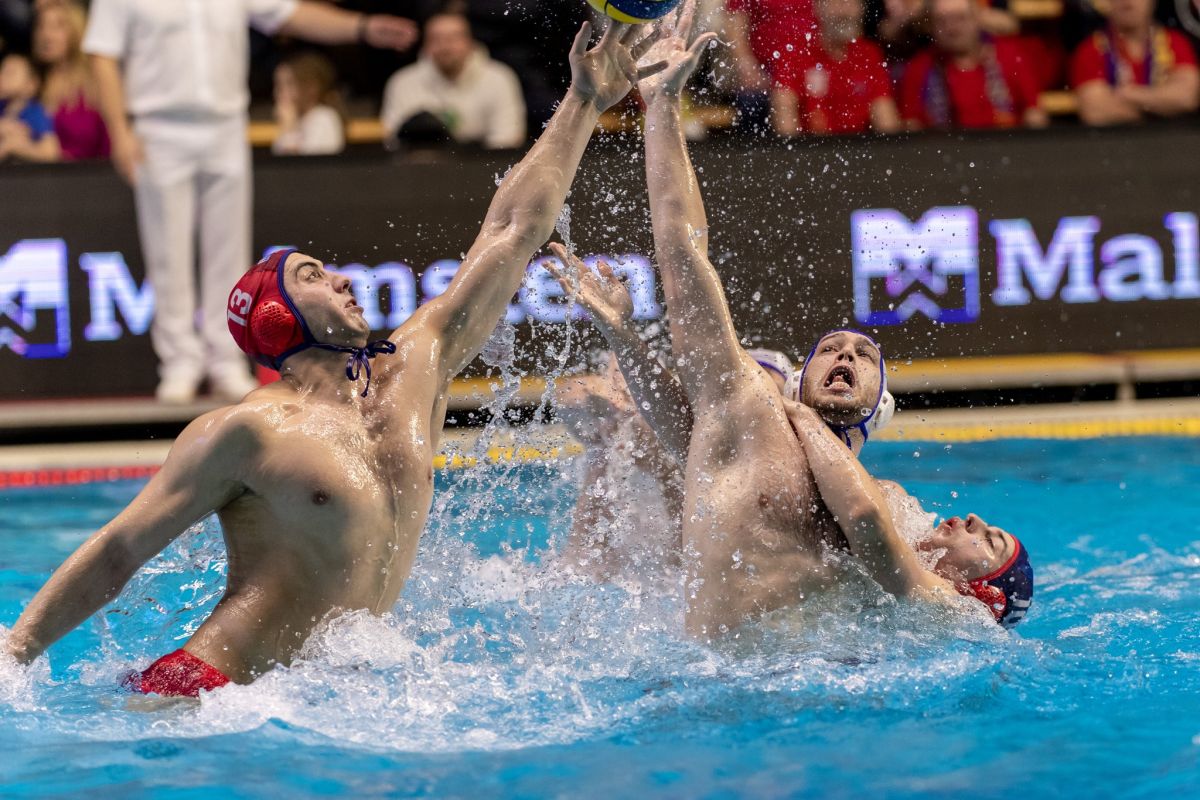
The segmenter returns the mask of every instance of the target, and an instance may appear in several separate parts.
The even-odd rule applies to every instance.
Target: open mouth
[[[856,377],[852,369],[844,365],[837,365],[830,370],[823,383],[824,387],[842,391],[854,388],[856,381]]]

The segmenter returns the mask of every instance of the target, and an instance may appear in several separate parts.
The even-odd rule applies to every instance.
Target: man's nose
[[[350,278],[342,274],[336,274],[334,281],[334,287],[337,292],[343,292],[347,291],[351,284]]]

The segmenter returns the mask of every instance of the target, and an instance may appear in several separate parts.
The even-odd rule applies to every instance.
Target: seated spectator
[[[60,156],[60,148],[53,130],[53,125],[37,98],[41,83],[31,60],[26,56],[13,53],[0,60],[0,162],[9,158],[46,162],[57,161]]]
[[[525,108],[517,77],[511,69],[490,58],[485,49],[473,39],[467,17],[456,13],[442,13],[429,18],[424,30],[424,43],[419,62],[396,72],[386,86],[381,117],[386,134],[393,145],[396,141],[395,133],[409,119],[424,112],[439,119],[457,142],[477,143],[489,148],[511,148],[520,146],[525,140]]]
[[[866,7],[866,29],[869,35],[877,39],[884,48],[889,61],[894,63],[908,59],[929,42],[929,24],[925,0],[868,0]],[[980,26],[985,33],[995,36],[1006,36],[1018,34],[1020,21],[1008,9],[1008,0],[979,0]]]
[[[1200,105],[1200,74],[1195,53],[1186,38],[1178,32],[1161,27],[1153,21],[1153,0],[1112,0],[1107,26],[1082,42],[1073,55],[1070,70],[1070,82],[1077,95],[1081,120],[1090,125],[1107,125],[1140,121],[1149,116],[1170,117],[1195,111]]]
[[[46,72],[41,97],[42,105],[51,118],[61,148],[63,161],[107,158],[110,153],[110,144],[105,124],[98,107],[97,93],[88,60],[81,47],[86,25],[86,15],[81,6],[66,0],[39,3],[33,31],[34,56]]]
[[[818,41],[800,62],[802,66],[789,84],[777,85],[773,95],[773,120],[776,131],[782,135],[794,135],[802,131],[819,134],[865,133],[871,131],[882,133],[896,133],[901,126],[882,52],[877,45],[863,38],[863,0],[816,0],[816,10],[820,28]]]
[[[777,85],[792,85],[796,82],[797,58],[807,51],[818,29],[811,0],[727,0],[724,36],[729,42],[737,84],[735,102],[739,115],[739,126],[754,130],[769,123],[772,86]]]
[[[929,0],[933,45],[920,53],[905,68],[900,87],[900,110],[907,126],[914,130],[928,128],[975,128],[1044,127],[1048,122],[1047,114],[1038,107],[1039,81],[1035,71],[1024,55],[1017,40],[988,37],[981,28],[979,3],[974,0]]]
[[[341,153],[345,147],[345,128],[343,116],[338,110],[340,103],[335,90],[336,74],[332,63],[324,56],[312,51],[288,57],[276,68],[274,79],[275,115],[279,128],[279,133],[272,147],[274,153],[282,155],[327,155]]]

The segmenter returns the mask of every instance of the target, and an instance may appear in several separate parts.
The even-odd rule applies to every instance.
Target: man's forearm
[[[708,227],[705,207],[683,132],[679,101],[669,98],[660,98],[647,109],[645,135],[647,184],[649,192],[656,248],[661,252],[664,246],[674,250],[682,245],[707,255]]]
[[[120,67],[116,59],[105,56],[91,56],[91,64],[97,90],[101,114],[110,133],[116,136],[128,131],[129,127]]]
[[[20,662],[29,663],[40,655],[45,649],[72,630],[118,595],[135,570],[124,547],[102,532],[95,535],[69,558],[34,597],[13,627],[6,646]]]
[[[313,43],[330,45],[353,44],[359,40],[366,15],[360,13],[348,11],[326,3],[310,2],[306,0],[298,5],[294,13],[281,29],[280,33],[300,38]]]
[[[686,464],[693,420],[691,408],[686,393],[677,378],[651,352],[648,346],[632,328],[614,329],[598,322],[598,326],[616,355],[617,361],[637,409],[650,426],[661,445],[682,469]]]

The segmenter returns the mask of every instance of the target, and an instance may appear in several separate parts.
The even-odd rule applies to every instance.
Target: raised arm
[[[550,247],[563,265],[570,265],[569,271],[550,263],[546,266],[569,295],[573,295],[586,308],[613,351],[636,408],[652,429],[660,445],[681,469],[686,463],[692,427],[692,412],[686,393],[676,377],[653,355],[632,324],[633,305],[628,291],[606,263],[600,262],[595,273],[560,244],[554,242]]]
[[[661,70],[662,64],[638,71],[636,61],[652,43],[651,36],[634,45],[641,28],[613,23],[595,48],[587,50],[591,27],[585,22],[571,49],[572,86],[548,125],[526,157],[509,172],[496,193],[477,238],[446,292],[426,305],[412,318],[415,325],[437,338],[446,381],[474,358],[504,313],[521,282],[533,253],[549,238],[584,151],[602,112],[625,96],[637,79]]]
[[[228,408],[199,417],[177,438],[163,467],[125,510],[91,537],[63,563],[30,602],[13,627],[5,645],[19,662],[28,663],[118,595],[137,570],[189,527],[225,505],[245,491],[241,480],[242,466],[255,447],[253,438]]]
[[[639,84],[648,106],[646,125],[646,169],[656,254],[672,324],[672,338],[675,352],[680,359],[679,376],[694,403],[702,389],[712,389],[714,375],[732,375],[751,363],[739,344],[720,280],[707,255],[707,220],[698,182],[690,161],[680,119],[680,94],[713,34],[703,34],[688,46],[687,39],[695,6],[694,0],[688,0],[675,22],[661,42],[652,49],[650,57],[664,57],[670,66],[662,73]]]
[[[805,406],[787,401],[786,408],[789,419],[803,447],[823,501],[835,518],[850,544],[852,553],[866,565],[871,574],[887,592],[900,596],[910,596],[931,589],[953,590],[949,583],[922,567],[915,552],[896,531],[891,513],[879,486],[842,442],[838,440],[815,411]]]

